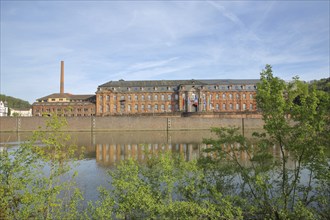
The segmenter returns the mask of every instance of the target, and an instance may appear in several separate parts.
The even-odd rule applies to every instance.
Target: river
[[[170,131],[172,132],[160,131],[110,132],[68,132],[74,142],[80,149],[83,148],[85,153],[84,159],[80,159],[76,168],[78,172],[77,183],[84,193],[86,200],[96,200],[98,196],[97,189],[98,186],[107,186],[109,178],[107,171],[113,168],[115,164],[130,157],[132,157],[142,162],[145,158],[144,152],[148,149],[149,152],[155,153],[169,150],[173,152],[182,153],[186,160],[197,159],[202,153],[202,149],[208,146],[202,143],[203,138],[217,137],[208,130],[199,130],[195,131]],[[2,150],[6,149],[13,149],[22,143],[29,140],[32,134],[28,132],[20,132],[16,133],[0,133],[0,147]],[[273,153],[279,156],[279,149],[274,147]],[[254,130],[244,132],[246,136],[250,136]],[[243,154],[239,156],[242,160],[246,160],[247,156]]]

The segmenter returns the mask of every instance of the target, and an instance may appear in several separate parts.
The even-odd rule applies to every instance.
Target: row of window
[[[172,99],[172,95],[162,95],[158,96],[156,93],[156,95],[152,95],[150,94],[146,96],[145,95],[141,95],[140,97],[142,101],[149,100],[147,101],[154,100],[158,100],[159,96],[161,98],[159,99],[164,101],[166,100],[171,101]],[[127,98],[128,101],[132,101],[133,100],[137,101],[139,100],[139,96],[137,95],[133,95],[135,96],[128,95]],[[235,95],[236,100],[237,99],[240,99],[240,95],[235,93],[234,95],[231,92],[228,96],[229,99],[233,99]],[[120,96],[120,101],[126,101],[126,97],[123,95]],[[106,95],[105,98],[108,103],[110,100],[110,95]],[[228,94],[224,93],[222,95],[222,99],[227,99],[227,95]],[[242,99],[246,99],[247,97],[247,96],[244,92],[242,95]],[[217,100],[219,100],[220,95],[216,93],[215,98]],[[98,99],[102,102],[103,101],[103,97],[101,94]],[[174,99],[177,100],[178,100],[178,94],[175,94]],[[113,100],[117,100],[117,96],[115,94],[113,97]],[[252,99],[253,99],[253,94],[249,94],[249,98]],[[212,100],[213,98],[212,94],[210,94],[209,99]],[[205,99],[205,95],[203,95],[204,100]]]
[[[146,95],[141,95],[140,97],[142,101],[147,100],[158,100],[159,98],[164,101],[166,100],[171,101],[172,99],[172,95],[159,95],[161,96],[155,95],[150,95],[144,96]],[[127,101],[131,101],[133,100],[137,101],[139,100],[139,96],[137,95],[133,95],[135,96],[128,95],[127,97]],[[120,96],[120,101],[126,101],[126,97],[123,95]],[[106,95],[105,98],[108,103],[110,100],[110,95]],[[99,99],[102,103],[103,99],[103,97],[104,96],[100,95]],[[178,100],[178,96],[176,93],[173,99]],[[111,98],[113,98],[113,100],[117,100],[117,96],[115,95]]]
[[[258,88],[254,85],[246,85],[248,86],[242,85],[234,85],[236,86],[230,85],[215,85],[213,86],[209,86],[206,88],[211,89],[215,89],[220,90],[218,89],[225,90],[229,90],[233,89],[240,90],[248,89],[249,90]],[[177,89],[177,87],[173,87],[170,86],[166,87],[126,87],[127,91],[145,91],[145,90],[149,91],[153,90],[155,91],[159,90],[163,91],[167,90],[169,91]],[[114,91],[120,90],[123,88],[119,87],[111,87],[111,90]],[[184,86],[179,87],[182,89],[183,89],[187,88]],[[205,87],[201,85],[201,89],[205,89]],[[99,88],[99,92],[100,91],[103,89]],[[194,85],[193,87],[195,87]]]
[[[230,93],[228,96],[229,99],[233,99],[234,95],[233,97],[233,94]],[[227,97],[225,93],[222,94],[222,99],[226,99]],[[235,94],[235,98],[238,99],[240,99],[240,95],[239,94]],[[246,99],[246,97],[247,97],[245,93],[242,94],[242,99]],[[219,98],[219,94],[216,94],[215,97],[216,100],[220,99]],[[252,99],[253,99],[253,94],[249,94],[249,98]],[[210,95],[210,99],[212,100],[212,95]]]
[[[146,105],[142,104],[139,109],[139,105],[135,103],[134,108],[134,112],[138,112],[139,110],[142,112],[144,112],[146,110],[150,112],[154,111],[158,111],[158,110],[171,112],[172,110],[172,105],[170,104],[166,105],[162,104],[160,105],[156,104],[152,106],[151,104]],[[118,108],[117,105],[113,105],[113,106],[112,112],[125,112],[125,105],[121,104]],[[133,106],[129,104],[127,107],[126,111],[131,113]],[[105,106],[104,112],[110,112],[110,106],[109,104]],[[99,110],[102,114],[103,110],[103,106],[101,104],[99,107]],[[178,111],[179,108],[177,103],[175,106],[175,111]]]
[[[72,99],[68,101],[73,102],[82,102],[86,100],[82,100]],[[58,101],[63,101],[68,99],[59,98]],[[54,102],[57,100],[54,98],[52,98],[51,101]]]
[[[224,102],[222,105],[222,110],[234,110],[234,105],[231,103],[227,106]],[[247,106],[244,102],[242,105],[242,109],[240,105],[240,104],[237,103],[235,107],[236,110],[247,110]],[[215,110],[220,110],[220,105],[218,104],[215,105]],[[249,106],[249,110],[253,110],[253,105],[252,102]],[[213,109],[213,105],[211,103],[210,105],[210,109]]]
[[[249,106],[249,110],[253,110],[253,105],[251,102],[248,107],[247,104],[243,102],[242,106],[238,103],[235,105],[231,103],[227,105],[226,103],[223,103],[220,109],[220,104],[215,104],[215,106],[214,107],[212,103],[209,104],[209,109],[213,110],[234,110],[234,106],[236,111],[237,110],[246,110]],[[172,105],[170,104],[166,105],[162,104],[160,105],[156,104],[152,106],[153,105],[149,104],[147,106],[147,111],[149,112],[161,110],[162,111],[166,111],[171,112],[172,110]],[[117,105],[113,105],[112,113],[113,112],[126,112],[124,111],[130,112],[133,110],[131,104],[127,105],[127,108],[124,107],[126,106],[122,104],[118,108]],[[145,105],[143,104],[140,106],[140,110],[138,104],[134,104],[134,112],[138,112],[139,110],[144,113],[145,109]],[[104,112],[110,112],[111,111],[110,106],[109,104],[105,106]],[[99,109],[100,113],[102,113],[103,111],[103,106],[101,105],[100,104]],[[177,111],[179,110],[178,104],[176,104],[174,110]]]
[[[55,108],[49,109],[51,108],[41,109],[37,108],[36,111],[36,112],[40,113],[39,112],[63,112],[61,111],[68,112],[72,112],[76,109],[70,108]],[[85,108],[83,109],[79,108],[75,110],[78,112],[88,112],[90,109],[92,112],[92,109]]]

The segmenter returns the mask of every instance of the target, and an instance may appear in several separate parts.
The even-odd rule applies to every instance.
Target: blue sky
[[[65,60],[65,92],[76,94],[94,94],[98,85],[113,80],[212,79],[257,79],[265,64],[271,64],[275,75],[287,80],[297,75],[305,81],[329,77],[329,1],[148,1],[5,1],[1,0],[1,93],[23,99],[32,103],[36,99],[59,91],[60,61]]]

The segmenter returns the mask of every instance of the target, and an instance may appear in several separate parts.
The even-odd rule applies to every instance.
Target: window
[[[154,100],[158,100],[158,95],[155,95],[154,98]]]
[[[165,109],[165,107],[163,103],[161,106],[161,110],[164,111]]]
[[[169,104],[167,109],[169,110],[167,111],[172,111],[172,106],[173,105]]]
[[[233,104],[231,102],[230,104],[230,110],[234,109],[233,108]]]
[[[148,111],[151,111],[151,106],[152,105],[148,104]]]
[[[250,99],[253,99],[253,95],[251,93],[250,95]]]
[[[102,114],[103,111],[103,106],[101,105],[99,105],[99,109]]]
[[[120,96],[120,100],[125,100],[125,96],[121,95],[123,96]]]
[[[244,102],[242,107],[244,111],[245,109],[246,111],[246,104]]]
[[[239,99],[239,94],[236,94],[236,99]]]
[[[151,95],[148,95],[148,100],[151,100]]]
[[[138,100],[138,96],[136,94],[135,96],[135,100]]]
[[[108,94],[106,97],[106,101],[109,101],[110,100],[110,96]]]
[[[240,108],[240,106],[237,102],[236,106],[236,110],[239,110]]]
[[[117,112],[117,105],[114,105],[113,110],[114,108],[114,112]]]
[[[144,111],[145,107],[145,105],[143,103],[141,106],[141,111]]]
[[[219,104],[216,104],[216,110],[219,110]]]
[[[178,94],[175,94],[175,100],[178,100]]]
[[[154,108],[157,112],[158,110],[158,106],[159,105],[155,104]]]
[[[175,111],[178,111],[179,109],[179,108],[178,104],[175,104]]]
[[[223,93],[222,98],[225,99],[226,99],[226,95],[227,94]]]
[[[165,100],[164,95],[161,95],[161,100]]]
[[[131,95],[128,95],[128,100],[131,101]]]
[[[225,110],[226,110],[226,104],[222,104],[222,109]]]
[[[139,105],[135,104],[135,110],[138,111],[138,106]]]
[[[243,94],[243,99],[246,99],[246,94]]]
[[[250,110],[253,110],[253,104],[250,104]]]
[[[143,94],[141,97],[142,102],[143,101],[145,100],[145,96]]]
[[[171,87],[167,87],[167,90],[171,90]]]
[[[131,111],[131,107],[130,103],[127,107],[127,111],[130,112]]]
[[[117,100],[117,96],[115,94],[113,97],[114,100]]]
[[[219,98],[219,94],[216,94],[216,100],[220,99]]]
[[[103,100],[103,96],[101,94],[99,97],[100,102],[104,101]]]
[[[229,97],[230,100],[231,98],[232,100],[233,96],[230,92]]]
[[[110,105],[108,103],[106,106],[106,112],[109,112],[110,110]]]
[[[171,95],[168,95],[168,99],[170,102],[171,98]]]

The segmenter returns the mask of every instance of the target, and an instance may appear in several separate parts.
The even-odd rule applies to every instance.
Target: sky
[[[163,80],[186,79],[258,79],[262,70],[266,64],[272,64],[274,75],[288,81],[298,75],[301,79],[307,81],[329,77],[330,62],[329,41],[329,1],[170,1],[29,1],[7,1],[1,0],[1,34],[0,93],[26,100],[32,103],[38,98],[54,93],[58,93],[60,89],[60,60],[65,62],[65,92],[75,94],[94,94],[98,86],[111,80]]]

